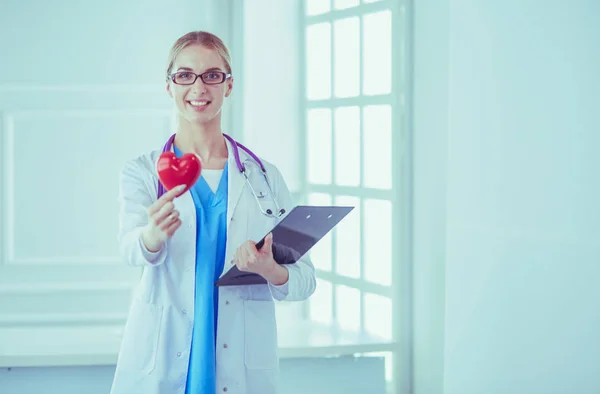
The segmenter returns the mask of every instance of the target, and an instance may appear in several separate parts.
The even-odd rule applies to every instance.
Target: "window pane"
[[[310,319],[316,322],[329,324],[333,322],[332,315],[333,310],[332,289],[332,283],[318,278],[317,279],[317,284],[316,289],[312,296],[309,298],[310,308]]]
[[[308,197],[308,204],[310,205],[323,206],[328,206],[332,204],[332,199],[331,195],[323,193],[310,193]]]
[[[330,0],[305,0],[305,11],[307,16],[322,14],[330,11]]]
[[[345,330],[358,331],[361,329],[360,320],[361,309],[360,300],[360,292],[358,289],[349,287],[344,285],[336,285],[336,313],[337,321],[340,327]]]
[[[367,292],[364,297],[365,330],[369,333],[387,340],[392,340],[392,303],[390,298],[385,297]]]
[[[380,105],[376,106],[367,106],[363,108],[364,136],[363,152],[364,156],[363,186],[371,188],[391,189],[392,185],[392,164],[391,160],[392,146],[391,113],[391,106],[387,105]]]
[[[374,3],[382,0],[363,0],[363,3]]]
[[[313,264],[315,268],[325,271],[330,272],[332,271],[332,234],[331,232],[326,235],[310,250],[309,255]]]
[[[360,21],[358,17],[354,17],[338,20],[334,24],[334,85],[336,97],[351,97],[360,95]]]
[[[392,208],[391,201],[367,199],[364,203],[364,223],[363,232],[365,244],[364,246],[365,250],[364,271],[366,280],[383,285],[391,285],[392,266],[391,261],[392,237]]]
[[[308,182],[315,184],[331,184],[332,180],[332,167],[331,151],[332,147],[331,114],[331,110],[327,109],[313,109],[308,111],[307,116],[307,162]]]
[[[360,278],[360,272],[361,245],[360,208],[360,202],[359,198],[350,196],[340,196],[336,198],[335,205],[344,206],[356,206],[340,223],[334,230],[336,235],[336,272],[342,275],[354,278]]]
[[[360,0],[334,0],[334,8],[337,9],[344,9],[349,8],[360,5]]]
[[[391,11],[385,11],[374,13],[364,15],[363,38],[364,46],[362,54],[364,67],[363,72],[363,93],[367,95],[384,94],[391,93]]]
[[[332,271],[332,232],[329,232],[311,249],[309,253],[312,262],[315,268],[330,272]],[[332,205],[332,199],[330,195],[321,193],[310,193],[308,200],[308,204],[317,206],[322,205]]]
[[[331,97],[331,23],[320,23],[311,25],[306,28],[306,65],[307,69],[306,74],[307,98],[310,100],[327,99]]]
[[[360,118],[359,107],[343,107],[335,109],[335,183],[339,185],[350,186],[359,186],[360,182]]]

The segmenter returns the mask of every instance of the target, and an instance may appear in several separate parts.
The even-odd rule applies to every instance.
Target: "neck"
[[[210,168],[218,169],[223,168],[228,156],[228,151],[223,134],[221,130],[219,121],[202,124],[191,123],[184,119],[180,119],[178,126],[174,143],[182,152],[187,153],[193,152],[200,157],[203,168],[212,169]]]

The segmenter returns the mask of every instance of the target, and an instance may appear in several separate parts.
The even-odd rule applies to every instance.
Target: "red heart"
[[[201,175],[201,164],[198,156],[192,153],[184,154],[181,158],[177,158],[174,152],[168,151],[161,154],[157,162],[157,170],[159,179],[165,188],[169,190],[179,185],[185,184],[186,188],[182,193],[186,192],[194,185]]]

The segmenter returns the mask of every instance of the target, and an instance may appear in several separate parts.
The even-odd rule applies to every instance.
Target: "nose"
[[[191,86],[190,84],[190,92],[193,94],[197,94],[201,95],[205,93],[206,91],[206,85],[199,76]]]
[[[207,88],[206,84],[204,83],[200,77],[198,77],[192,86],[192,88],[196,93],[196,91],[205,92]]]

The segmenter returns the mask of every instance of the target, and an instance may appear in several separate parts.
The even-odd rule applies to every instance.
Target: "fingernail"
[[[185,185],[180,185],[177,187],[177,191],[181,191],[185,189],[186,185],[184,184]]]

